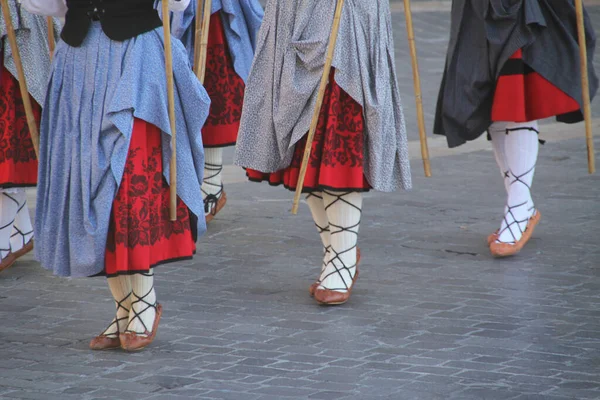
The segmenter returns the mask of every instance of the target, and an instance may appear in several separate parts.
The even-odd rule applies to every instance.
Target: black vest
[[[81,45],[87,34],[92,21],[100,21],[104,33],[111,39],[117,41],[123,41],[154,29],[162,25],[161,19],[154,7],[154,0],[67,0],[68,11],[67,11],[65,24],[61,34],[62,41],[76,48]]]

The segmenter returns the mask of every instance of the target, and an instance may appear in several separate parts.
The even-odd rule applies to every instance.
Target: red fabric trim
[[[32,142],[18,82],[2,64],[0,71],[0,187],[24,187],[35,186],[37,182],[38,164]],[[41,114],[41,107],[31,98],[34,116],[37,122],[38,128]]]
[[[216,12],[211,18],[208,41],[207,68],[204,85],[211,100],[210,114],[202,131],[203,144],[207,147],[222,147],[235,145],[237,138],[241,117],[245,85],[243,81],[235,71],[225,36],[220,12]]]
[[[525,74],[517,74],[500,76],[497,83],[492,110],[492,121],[498,121],[527,122],[565,114],[579,110],[579,103],[566,94],[536,72]],[[518,50],[510,59],[522,59],[522,50]]]
[[[195,244],[192,239],[189,211],[183,202],[178,198],[178,221],[171,222],[169,216],[169,187],[163,176],[161,133],[157,127],[139,119],[135,119],[130,148],[122,181],[113,204],[105,260],[105,273],[110,276],[147,271],[153,266],[173,260],[188,258],[195,252]]]
[[[370,186],[364,175],[363,163],[364,153],[364,118],[361,106],[338,86],[334,78],[335,71],[331,71],[330,83],[327,89],[312,147],[312,151],[304,185],[305,190],[335,189],[342,190],[355,190],[362,191],[369,190]],[[264,173],[250,169],[246,171],[248,178],[253,181],[266,181],[273,185],[283,185],[292,190],[296,188],[306,142],[306,136],[296,144],[293,159],[289,167],[274,173]]]

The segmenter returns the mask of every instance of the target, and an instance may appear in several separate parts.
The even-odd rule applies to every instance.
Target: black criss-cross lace
[[[508,209],[504,217],[504,222],[506,226],[498,232],[498,238],[505,232],[508,230],[513,239],[511,242],[504,242],[498,239],[498,243],[505,243],[512,244],[516,243],[519,239],[514,234],[513,228],[516,224],[516,227],[522,236],[527,228],[526,224],[525,230],[521,229],[521,224],[525,223],[525,224],[529,221],[530,217],[521,220],[517,220],[516,216],[514,215],[513,210],[520,207],[525,206],[528,202],[524,202],[514,206],[507,206]],[[512,222],[509,222],[508,218],[509,214],[512,218]],[[532,207],[527,210],[531,211],[535,208]]]
[[[119,333],[120,333],[119,322],[123,321],[127,321],[129,319],[128,315],[130,310],[123,305],[129,298],[133,292],[131,292],[124,297],[124,298],[119,301],[115,300],[117,312],[117,315],[113,321],[109,325],[105,330],[104,336],[111,337],[118,337]],[[118,313],[120,309],[123,309],[126,313],[127,316],[119,318]],[[110,331],[114,324],[116,327],[116,332],[107,334],[106,332]]]
[[[214,178],[218,176],[222,173],[223,169],[223,164],[217,164],[205,163],[205,171],[208,171],[212,174],[204,177],[203,182],[203,186],[207,185],[218,188],[218,191],[215,193],[209,193],[203,189],[201,189],[203,194],[205,195],[204,202],[205,215],[211,213],[214,215],[216,214],[217,204],[222,195],[223,191],[223,184],[215,184],[209,181],[209,180]]]
[[[8,248],[0,248],[0,260],[5,257],[9,254],[11,253],[10,240],[8,243]],[[10,229],[14,226],[15,219],[13,218],[8,224],[1,226],[0,227],[0,231],[2,231],[5,229]],[[19,203],[15,198],[11,196],[7,193],[2,193],[2,195],[6,197],[18,205],[16,206],[19,207]]]
[[[335,270],[329,273],[322,278],[321,283],[329,277],[335,274],[339,275],[344,285],[344,288],[325,288],[329,290],[342,292],[350,289],[353,281],[347,282],[342,273],[343,270],[347,271],[350,277],[353,277],[352,270],[357,268],[357,264],[348,267],[343,261],[341,257],[344,254],[356,249],[357,245],[351,247],[340,252],[338,252],[330,245],[330,251],[334,254],[326,265],[332,264]],[[343,198],[344,196],[354,193],[352,192],[346,192],[339,194],[334,192],[324,191],[327,195],[337,198],[325,207],[326,211],[337,203],[342,202],[356,209],[362,216],[362,209]],[[360,217],[359,220],[356,224],[347,227],[336,225],[330,222],[330,234],[331,236],[344,233],[352,233],[358,237],[358,233],[353,230],[359,227],[361,222]],[[336,259],[341,265],[339,269],[335,262]]]
[[[11,235],[11,239],[19,235],[21,236],[22,245],[20,246],[23,247],[27,245],[28,241],[26,241],[26,237],[33,234],[34,233],[33,229],[27,232],[25,232],[21,231],[15,224],[14,228],[15,232]],[[26,206],[28,202],[24,202],[20,207],[17,212],[17,216]]]
[[[513,206],[507,204],[507,210],[504,216],[504,223],[506,226],[498,232],[498,238],[502,236],[502,234],[508,230],[513,240],[510,242],[505,242],[498,240],[499,243],[503,243],[514,244],[519,240],[515,234],[514,227],[520,232],[519,238],[523,235],[527,228],[527,224],[530,218],[528,217],[519,221],[513,211],[518,208],[526,206],[528,202],[527,201]],[[520,184],[525,186],[529,192],[532,188],[522,179],[535,170],[535,165],[525,172],[519,175],[515,175],[510,169],[504,172],[505,179],[510,179],[509,185]],[[517,128],[506,129],[506,134],[522,130],[528,131],[532,131],[539,135],[539,131],[532,127],[519,127]],[[528,210],[528,214],[531,215],[531,212],[536,208],[532,205]],[[525,224],[525,229],[521,229],[521,224]],[[507,218],[509,215],[512,219],[512,222]]]
[[[140,297],[136,293],[132,291],[132,295],[136,298],[131,304],[131,311],[135,315],[130,319],[125,331],[127,333],[143,334],[152,333],[150,329],[146,325],[141,317],[141,315],[153,308],[156,316],[157,312],[157,305],[156,300],[153,305],[147,301],[146,302],[146,298],[151,295],[154,289],[154,284],[147,293]],[[130,329],[129,328],[132,322],[137,319],[141,323],[144,328],[144,332],[137,332]],[[137,313],[134,306],[139,303],[143,303],[146,307]],[[141,275],[148,277],[154,276],[154,273],[141,273]]]

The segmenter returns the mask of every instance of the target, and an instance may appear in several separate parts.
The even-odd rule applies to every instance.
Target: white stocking
[[[108,327],[103,333],[103,335],[111,337],[117,337],[119,333],[124,333],[128,323],[131,306],[131,294],[132,292],[131,279],[129,275],[122,275],[116,277],[108,278],[107,282],[116,305],[116,316]]]
[[[131,275],[132,295],[131,309],[129,315],[129,322],[126,330],[129,332],[134,332],[140,335],[152,333],[153,324],[156,316],[156,294],[154,288],[154,273],[151,268],[148,273]]]
[[[11,251],[10,238],[16,216],[19,209],[19,205],[25,203],[26,195],[23,190],[12,190],[0,190],[0,260],[4,259]]]
[[[534,202],[531,196],[531,188],[536,165],[539,147],[538,137],[539,133],[537,121],[523,123],[506,123],[504,143],[504,149],[506,168],[505,180],[507,181],[508,193],[504,217],[499,232],[498,242],[505,243],[515,243],[520,239],[527,225],[535,210]]]
[[[323,199],[323,192],[314,192],[307,195],[306,199],[313,217],[314,222],[320,235],[322,241],[324,254],[321,272],[324,270],[328,262],[331,249],[330,227]]]
[[[205,207],[205,214],[208,215],[216,207],[217,201],[221,196],[223,191],[222,175],[223,167],[223,148],[205,148],[205,163],[203,183],[201,189]]]
[[[351,287],[356,272],[357,256],[357,240],[362,211],[362,193],[356,192],[341,192],[324,190],[323,197],[330,228],[331,252],[327,265],[320,278],[321,283],[319,288],[345,292]]]
[[[16,252],[22,249],[25,245],[29,243],[32,238],[34,233],[30,215],[27,205],[26,195],[23,203],[19,205],[19,210],[15,218],[15,222],[14,223],[10,241],[11,245],[11,251]]]
[[[509,188],[508,169],[506,164],[505,147],[505,139],[507,135],[506,130],[507,122],[494,122],[490,127],[488,131],[491,138],[493,151],[503,179],[506,192],[507,194]]]

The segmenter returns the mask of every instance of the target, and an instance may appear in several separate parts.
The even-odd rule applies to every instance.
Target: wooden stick
[[[54,51],[55,49],[55,43],[54,26],[54,22],[52,17],[47,17],[48,35],[48,42],[50,55],[50,59],[52,60]]]
[[[417,54],[410,2],[410,0],[404,0],[404,6],[406,21],[406,25],[412,62],[414,85],[419,133],[421,148],[421,152],[425,175],[427,177],[432,177],[431,170],[424,115],[422,100],[421,82],[420,77]]]
[[[165,52],[165,63],[167,84],[169,116],[171,132],[171,145],[172,151],[170,165],[170,217],[171,221],[177,221],[177,162],[176,131],[175,103],[174,92],[173,67],[170,26],[169,9],[168,7],[169,3],[167,0],[162,1],[163,24]]]
[[[580,54],[581,75],[583,102],[583,111],[585,120],[586,136],[588,163],[588,170],[590,174],[595,174],[595,156],[593,139],[591,110],[589,86],[587,48],[585,31],[583,5],[582,0],[575,0]]]
[[[208,40],[210,24],[211,13],[212,7],[212,0],[204,0],[204,5],[202,17],[201,37],[200,40],[199,48],[198,65],[196,74],[201,83],[204,84],[205,77],[206,73],[207,51],[208,47]],[[196,14],[196,21],[198,21],[199,16]]]
[[[330,39],[328,46],[326,59],[324,68],[317,97],[317,102],[314,110],[312,119],[306,142],[306,145],[302,162],[292,209],[292,214],[297,214],[300,200],[302,193],[309,160],[311,155],[312,145],[317,127],[321,109],[323,102],[326,88],[329,82],[329,77],[331,70],[339,30],[344,2],[344,0],[338,0],[337,3]]]
[[[200,54],[200,45],[202,34],[202,24],[200,18],[202,14],[203,10],[203,6],[204,0],[197,0],[196,4],[195,23],[195,29],[194,52],[194,63],[193,65],[194,69],[194,73],[198,76],[199,72],[199,68],[200,62],[199,64]]]
[[[21,95],[25,111],[28,128],[30,132],[31,137],[36,156],[39,160],[39,133],[37,127],[37,122],[34,116],[30,97],[27,86],[26,80],[13,26],[10,11],[7,0],[1,0],[1,4],[2,12],[6,26],[7,33],[14,62],[16,67]]]

